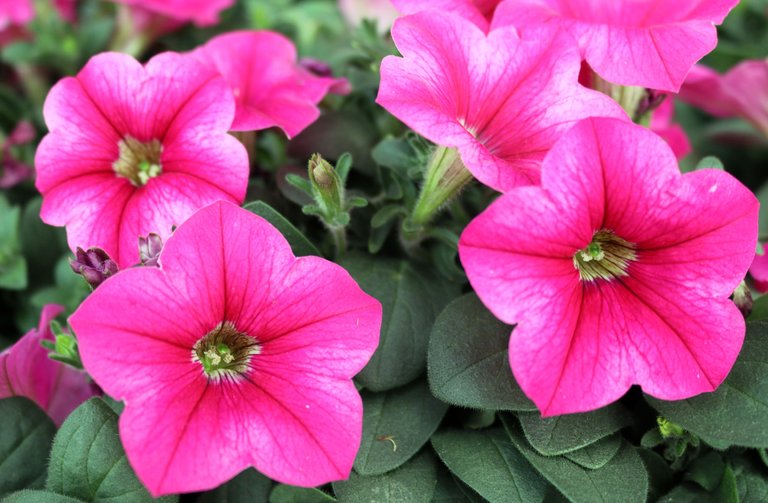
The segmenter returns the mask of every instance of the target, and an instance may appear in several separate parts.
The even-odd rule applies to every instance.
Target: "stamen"
[[[138,187],[146,185],[150,179],[156,177],[162,173],[161,159],[162,145],[159,140],[155,139],[147,143],[142,142],[130,136],[127,136],[119,142],[119,156],[112,166],[117,176],[129,179],[133,185]]]
[[[594,281],[598,279],[609,280],[625,276],[630,262],[637,260],[636,247],[635,245],[617,236],[610,230],[604,229],[595,233],[591,243],[583,249],[576,252],[573,258],[574,266],[579,272],[580,278],[584,281]]]
[[[196,342],[192,350],[192,361],[198,363],[202,366],[203,371],[210,380],[217,381],[225,377],[230,378],[239,378],[248,371],[251,358],[261,352],[261,348],[256,339],[246,334],[239,332],[231,322],[222,322],[210,332]]]

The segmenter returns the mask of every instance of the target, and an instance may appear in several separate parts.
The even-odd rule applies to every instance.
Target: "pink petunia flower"
[[[318,257],[295,258],[283,236],[266,221],[229,203],[219,202],[199,211],[177,229],[160,252],[160,266],[126,269],[102,284],[69,319],[79,341],[84,366],[106,393],[127,403],[119,424],[121,438],[131,465],[153,496],[214,488],[250,465],[279,482],[303,486],[314,486],[348,477],[361,439],[362,403],[351,377],[361,370],[377,347],[381,320],[381,304],[361,290],[347,272],[335,264]]]
[[[15,396],[23,396],[36,402],[42,409],[46,411],[56,424],[60,425],[73,410],[83,402],[97,393],[97,389],[89,380],[85,373],[49,358],[48,351],[41,344],[42,340],[55,341],[49,325],[51,321],[63,311],[63,307],[51,304],[43,308],[38,328],[31,330],[11,347],[0,353],[0,398]]]
[[[715,389],[728,374],[740,350],[746,326],[739,310],[728,298],[743,279],[755,254],[759,205],[754,195],[732,176],[720,170],[701,170],[681,176],[672,151],[663,140],[643,127],[611,119],[594,118],[579,123],[554,146],[544,161],[541,187],[521,187],[502,196],[466,228],[459,242],[460,256],[472,286],[491,311],[504,322],[518,324],[510,338],[510,365],[521,387],[546,416],[592,410],[619,399],[632,384],[639,384],[646,393],[665,400],[678,400]]]
[[[399,11],[404,14],[414,14],[423,11],[429,10],[455,13],[471,21],[486,32],[488,31],[494,13],[501,0],[392,0],[392,2]]]
[[[603,94],[583,87],[577,83],[580,70],[580,56],[573,40],[566,34],[535,41],[522,41],[513,28],[497,29],[487,35],[469,21],[458,16],[429,11],[396,20],[392,33],[403,58],[389,56],[382,61],[381,84],[377,102],[421,135],[442,146],[457,147],[468,170],[483,183],[503,192],[518,185],[539,183],[541,160],[559,136],[580,119],[591,116],[627,117],[617,103]]]
[[[169,19],[181,22],[193,22],[199,26],[209,26],[218,23],[220,12],[234,5],[235,0],[111,0],[111,1],[128,5],[137,10],[152,14],[160,15]]]
[[[48,224],[66,227],[70,249],[100,247],[123,268],[139,263],[138,238],[154,231],[164,239],[170,235],[173,226],[178,225],[200,208],[221,199],[239,203],[244,199],[249,169],[247,154],[241,143],[227,133],[234,116],[234,101],[223,80],[188,57],[173,53],[165,53],[152,58],[144,67],[128,55],[106,53],[93,57],[77,76],[63,79],[51,90],[44,107],[45,119],[50,131],[40,144],[36,155],[37,187],[43,195],[41,217]]]
[[[326,77],[317,77],[297,63],[296,49],[289,39],[277,33],[268,31],[241,31],[228,33],[215,37],[191,54],[197,59],[220,73],[230,86],[237,105],[235,118],[232,127],[232,131],[253,131],[278,126],[290,137],[295,136],[319,117],[320,112],[317,106],[331,88],[338,85],[337,79]]]
[[[678,160],[682,160],[693,150],[687,135],[682,127],[673,121],[675,111],[674,98],[668,95],[661,104],[651,114],[650,129],[664,139],[670,147]]]
[[[31,0],[0,0],[0,30],[4,30],[12,25],[25,25],[33,19],[35,14],[34,7]]]
[[[724,75],[720,75],[716,71],[698,64],[688,77],[680,91],[680,99],[703,110],[716,117],[741,117],[752,124],[765,135],[768,136],[768,60],[748,60],[740,63],[731,69]]]
[[[639,86],[677,93],[692,66],[705,55],[714,49],[717,43],[717,33],[714,25],[722,22],[739,0],[682,0],[671,2],[664,0],[642,0],[626,1],[604,0],[506,0],[499,6],[494,17],[492,29],[509,25],[518,26],[524,38],[528,30],[570,31],[579,41],[584,58],[601,77],[614,84]]]

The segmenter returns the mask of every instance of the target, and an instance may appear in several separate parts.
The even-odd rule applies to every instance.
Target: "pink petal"
[[[558,137],[581,118],[597,115],[626,117],[615,102],[600,94],[577,85],[581,62],[569,36],[548,37],[541,41],[521,41],[513,29],[498,29],[486,36],[477,27],[458,17],[429,12],[398,19],[392,33],[404,58],[386,57],[382,64],[382,80],[377,102],[422,135],[440,145],[458,148],[467,167],[481,182],[502,191],[521,185],[538,183],[541,160]]]
[[[132,466],[153,495],[213,489],[250,465],[283,483],[314,486],[348,476],[361,438],[362,402],[350,378],[366,364],[377,345],[381,319],[381,304],[364,293],[341,267],[314,256],[295,259],[286,240],[266,221],[229,203],[218,202],[199,211],[176,230],[160,253],[160,268],[126,269],[102,284],[69,320],[78,335],[85,367],[110,395],[126,400],[126,408],[120,420],[121,438]],[[199,363],[192,360],[193,344],[225,320],[258,340],[261,351],[252,357],[247,372],[231,379],[209,380]],[[115,311],[117,315],[106,317],[102,313]]]
[[[661,0],[648,0],[637,2],[610,2],[603,0],[592,0],[586,3],[581,0],[511,0],[502,3],[496,12],[492,28],[511,25],[518,27],[523,32],[544,28],[551,31],[568,30],[577,37],[586,61],[603,79],[617,84],[639,86],[668,91],[677,92],[693,65],[716,46],[717,38],[715,24],[720,24],[739,0],[685,0],[677,2],[671,8],[669,3]]]
[[[768,291],[768,255],[764,254],[763,255],[755,254],[754,259],[749,271],[753,279],[756,290],[762,293]]]
[[[289,137],[294,136],[316,120],[320,113],[317,105],[337,80],[317,77],[298,66],[295,47],[291,41],[278,33],[266,31],[242,31],[229,33],[215,37],[192,53],[197,59],[220,73],[232,90],[237,104],[236,115],[231,128],[235,131],[258,130],[276,126],[284,130]]]
[[[233,5],[236,0],[111,0],[115,2],[137,7],[155,13],[165,16],[172,19],[185,22],[190,21],[194,22],[197,26],[210,26],[218,23],[219,14]]]
[[[723,86],[722,77],[714,70],[702,65],[694,65],[680,90],[679,98],[685,102],[703,110],[716,117],[730,117],[738,114],[738,108],[726,91]]]
[[[25,25],[33,19],[35,14],[33,5],[31,0],[0,0],[0,29],[4,29],[11,25]]]
[[[486,33],[488,31],[492,12],[499,3],[499,0],[484,0],[482,7],[475,0],[392,0],[392,4],[403,14],[409,15],[424,11],[434,11],[454,13],[470,21]]]
[[[740,116],[752,123],[759,130],[768,136],[768,60],[748,60],[740,63],[726,73],[722,80],[722,85],[731,100],[736,106]]]

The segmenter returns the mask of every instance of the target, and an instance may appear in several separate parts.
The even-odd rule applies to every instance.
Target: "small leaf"
[[[509,364],[508,347],[511,328],[496,319],[482,304],[475,294],[468,294],[452,301],[438,317],[432,330],[429,346],[428,369],[430,385],[436,397],[450,404],[472,408],[494,410],[536,410],[535,405],[525,396],[513,377]]]
[[[649,501],[655,501],[662,495],[668,492],[671,488],[674,481],[674,475],[672,469],[662,456],[652,450],[639,448],[637,451],[643,461],[649,476]]]
[[[269,503],[327,503],[336,502],[335,498],[316,488],[306,488],[283,485],[276,485],[269,496]],[[251,499],[247,502],[263,501],[264,500]],[[246,503],[245,499],[242,503]]]
[[[448,470],[444,467],[440,467],[438,471],[436,488],[430,503],[473,503],[463,492],[462,489]]]
[[[439,432],[432,437],[432,444],[441,459],[456,476],[488,501],[505,503],[539,501],[543,498],[548,485],[511,443],[501,427],[481,431],[451,430]]]
[[[611,460],[618,452],[622,445],[622,437],[617,433],[604,438],[575,451],[570,452],[564,455],[568,459],[581,466],[593,470],[601,468]]]
[[[516,420],[511,416],[503,415],[502,420],[509,437],[517,448],[532,465],[563,494],[574,503],[584,503],[620,501],[624,503],[645,503],[648,491],[648,476],[643,463],[633,447],[625,442],[613,459],[601,468],[596,470],[586,469],[561,456],[548,457],[540,454],[528,444]]]
[[[705,393],[686,400],[676,401],[664,401],[646,396],[647,401],[664,417],[688,430],[716,448],[724,449],[730,446],[739,446],[759,448],[768,448],[768,428],[764,425],[768,414],[768,322],[748,322],[745,342],[740,354],[730,374],[717,390],[711,393]]]
[[[50,418],[32,401],[24,397],[11,397],[0,400],[0,416],[2,423],[0,430],[0,495],[25,488],[42,488],[44,485],[47,461],[56,428]]]
[[[618,402],[606,407],[587,413],[565,415],[547,418],[541,418],[538,412],[522,413],[518,416],[527,440],[541,454],[547,456],[554,456],[574,451],[583,448],[600,439],[612,434],[629,425],[631,418],[624,408]]]
[[[226,483],[213,490],[202,494],[197,501],[199,503],[250,503],[258,501],[266,502],[273,485],[272,481],[252,468],[248,468]]]
[[[362,441],[354,466],[355,470],[362,475],[378,475],[394,469],[400,466],[421,449],[438,427],[449,405],[439,401],[432,396],[425,380],[420,379],[409,385],[382,393],[362,392],[364,411]]]
[[[110,501],[150,502],[155,501],[139,481],[129,464],[119,438],[116,413],[100,398],[92,398],[80,406],[68,417],[55,437],[51,453],[46,489],[85,501],[94,503]],[[170,496],[159,499],[163,501],[177,501],[178,497]]]
[[[380,301],[383,307],[383,319],[379,347],[368,364],[358,376],[359,382],[372,391],[383,391],[407,384],[422,374],[425,367],[429,333],[436,316],[449,300],[458,293],[458,287],[434,276],[418,272],[407,262],[378,258],[362,255],[350,255],[340,262],[358,282],[363,290]]]
[[[684,480],[690,481],[696,483],[709,492],[714,491],[720,484],[723,478],[726,467],[721,455],[714,451],[710,452],[693,460],[687,470],[684,476]]]
[[[83,503],[81,500],[58,494],[53,492],[42,490],[22,490],[11,494],[2,499],[2,503]]]
[[[375,229],[383,226],[392,221],[399,216],[403,216],[407,215],[406,210],[400,205],[393,204],[382,207],[374,214],[371,220],[371,227]]]
[[[719,158],[712,156],[708,156],[701,159],[694,170],[709,169],[725,170],[724,166],[722,162]]]
[[[437,481],[438,461],[429,449],[425,449],[408,462],[397,469],[382,475],[370,476],[361,476],[353,471],[347,481],[335,482],[333,487],[339,503],[378,503],[385,502],[408,503],[420,503],[429,502],[433,497]]]
[[[305,256],[310,255],[321,256],[320,251],[288,220],[284,217],[276,210],[267,204],[261,201],[257,201],[248,204],[243,208],[262,217],[278,229],[284,236],[291,246],[292,250],[296,256]]]

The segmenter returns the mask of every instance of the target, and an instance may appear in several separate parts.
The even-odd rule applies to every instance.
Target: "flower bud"
[[[345,213],[344,202],[344,188],[341,180],[333,166],[318,154],[313,154],[309,160],[308,169],[308,173],[313,195],[316,203],[324,219],[328,225],[333,226],[337,224],[336,220],[336,216]]]
[[[155,233],[151,233],[146,237],[139,237],[139,251],[141,264],[145,266],[157,267],[160,253],[163,247],[163,242],[161,237]]]
[[[753,306],[753,300],[751,292],[745,281],[742,281],[732,294],[732,299],[745,318],[751,314]]]
[[[78,247],[75,255],[75,259],[70,259],[70,264],[72,271],[83,276],[90,286],[94,289],[109,277],[117,273],[119,269],[117,265],[104,250],[94,247],[90,248],[86,251]]]

